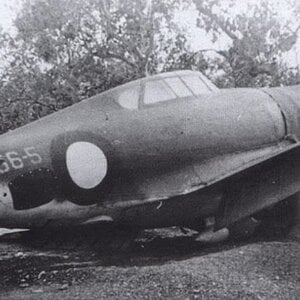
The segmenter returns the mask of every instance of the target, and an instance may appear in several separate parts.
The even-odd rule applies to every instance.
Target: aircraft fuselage
[[[268,156],[273,151],[279,151],[286,145],[296,143],[300,136],[300,86],[283,89],[232,89],[206,95],[179,98],[174,100],[141,107],[135,110],[123,109],[113,102],[107,94],[97,96],[11,132],[5,134],[0,137],[0,227],[10,227],[27,228],[48,226],[73,225],[101,221],[110,221],[131,226],[148,227],[157,227],[193,223],[196,219],[216,214],[220,209],[220,204],[224,196],[225,184],[208,187],[211,182],[216,182],[232,171],[241,169],[249,161]],[[295,174],[300,171],[297,162],[290,166]],[[297,174],[292,190],[297,189],[298,178]],[[295,154],[294,158],[299,160],[299,155]]]

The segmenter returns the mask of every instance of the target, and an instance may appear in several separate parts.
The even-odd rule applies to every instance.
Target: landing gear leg
[[[199,242],[206,243],[216,243],[224,241],[229,237],[229,231],[227,228],[223,228],[219,230],[215,231],[214,232],[215,224],[215,217],[209,217],[205,219],[205,230],[198,235],[195,240]]]

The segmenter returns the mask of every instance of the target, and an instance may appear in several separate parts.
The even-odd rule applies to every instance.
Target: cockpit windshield
[[[193,97],[212,93],[217,91],[218,89],[213,83],[200,72],[188,71],[176,71],[178,72],[173,72],[161,74],[148,78],[141,79],[124,85],[122,87],[116,88],[114,95],[115,100],[121,107],[132,110],[136,110],[142,105],[148,106],[159,102],[163,102],[175,99],[182,98]]]
[[[145,83],[144,102],[144,104],[150,104],[158,102],[165,101],[177,98],[177,96],[165,82],[161,80],[154,80]]]
[[[198,95],[209,93],[212,91],[208,88],[208,87],[198,76],[194,75],[188,75],[186,76],[181,76],[181,78],[183,81],[193,93],[193,94]]]
[[[179,97],[185,97],[192,96],[193,94],[179,77],[170,77],[164,79],[166,82],[170,87],[176,94]]]

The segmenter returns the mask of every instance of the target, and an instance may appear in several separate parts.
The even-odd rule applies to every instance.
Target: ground
[[[90,243],[89,237],[54,239],[33,236],[27,233],[14,233],[0,237],[0,299],[161,299],[300,299],[299,276],[300,272],[299,256],[300,244],[298,238],[282,236],[274,238],[256,237],[242,241],[231,241],[215,245],[204,245],[193,240],[191,234],[185,235],[175,228],[160,230],[143,231],[131,246],[117,250],[106,245],[106,242]]]

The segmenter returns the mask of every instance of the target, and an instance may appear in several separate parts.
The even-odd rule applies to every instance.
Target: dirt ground
[[[0,237],[0,299],[161,299],[300,299],[300,276],[299,239],[283,237],[271,238],[256,237],[246,241],[231,241],[215,245],[205,245],[194,241],[191,234],[185,235],[175,228],[169,229],[143,231],[132,245],[117,250],[97,236],[98,243],[91,243],[92,238],[88,236],[64,237],[38,237],[28,233],[11,233]]]

